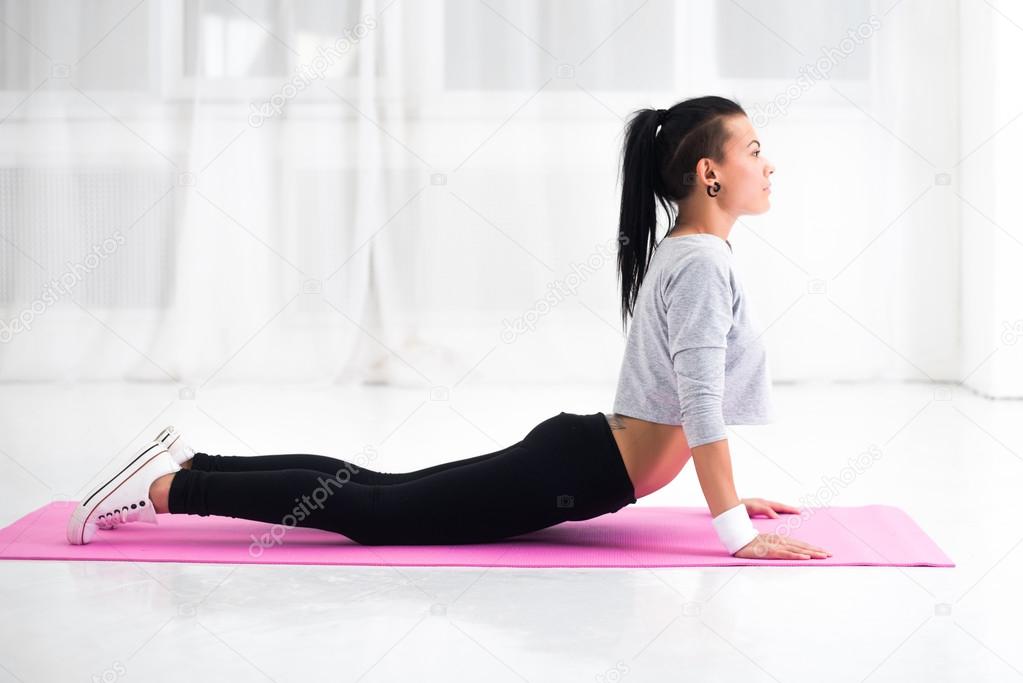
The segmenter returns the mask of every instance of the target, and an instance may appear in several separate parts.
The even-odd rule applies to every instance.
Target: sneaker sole
[[[113,477],[104,484],[96,489],[76,507],[69,521],[67,529],[67,540],[72,544],[77,545],[86,544],[85,535],[86,521],[99,505],[111,495],[129,478],[140,468],[155,458],[166,449],[159,442],[152,442],[140,451],[132,461]]]

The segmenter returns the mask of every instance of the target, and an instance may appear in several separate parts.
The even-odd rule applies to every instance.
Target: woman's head
[[[634,302],[656,244],[657,204],[665,210],[669,227],[675,223],[675,216],[730,225],[740,215],[764,213],[769,207],[767,187],[773,167],[760,153],[755,131],[743,108],[732,100],[715,95],[682,101],[665,110],[647,109],[637,111],[627,125],[623,151],[618,263],[622,289],[622,319],[624,325],[633,310]]]

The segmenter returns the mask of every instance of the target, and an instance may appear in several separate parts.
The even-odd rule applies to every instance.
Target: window
[[[550,77],[556,78],[546,87],[551,90],[575,90],[575,79],[596,90],[672,90],[675,82],[674,4],[668,0],[623,2],[588,0],[446,0],[444,7],[444,90],[533,90]]]

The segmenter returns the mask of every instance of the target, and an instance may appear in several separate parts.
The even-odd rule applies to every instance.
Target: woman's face
[[[716,199],[727,212],[735,216],[764,213],[770,208],[769,197],[770,174],[775,168],[761,152],[757,134],[747,116],[733,116],[725,124],[732,133],[725,151],[725,162],[719,174],[719,181],[722,187]]]

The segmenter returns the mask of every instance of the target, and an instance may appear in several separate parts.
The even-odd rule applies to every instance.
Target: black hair
[[[637,295],[656,245],[657,217],[657,203],[661,205],[668,219],[669,231],[675,220],[673,204],[686,199],[695,188],[695,165],[702,158],[710,158],[723,163],[725,145],[730,137],[724,121],[729,117],[747,113],[736,101],[717,96],[706,96],[682,101],[665,110],[649,109],[637,110],[626,126],[622,165],[622,191],[618,239],[618,274],[621,281],[621,314],[624,328],[633,312]]]

